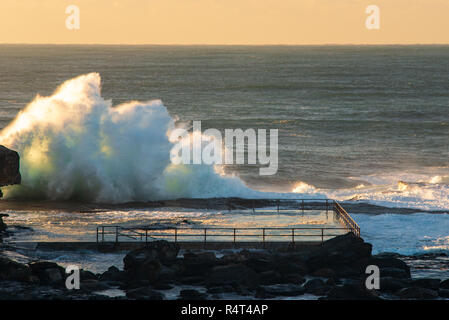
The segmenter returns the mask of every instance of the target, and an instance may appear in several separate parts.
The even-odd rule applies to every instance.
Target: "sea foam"
[[[184,197],[205,197],[250,196],[258,193],[245,186],[239,178],[220,174],[218,169],[211,165],[173,165],[170,161],[170,152],[174,145],[169,139],[170,131],[175,128],[175,122],[161,101],[138,102],[134,101],[115,106],[101,97],[101,79],[98,73],[90,73],[67,81],[58,88],[54,94],[48,97],[37,96],[24,110],[19,113],[13,122],[0,133],[0,143],[19,152],[21,159],[22,185],[9,187],[4,190],[6,198],[33,198],[59,200],[75,199],[108,203],[155,200]]]

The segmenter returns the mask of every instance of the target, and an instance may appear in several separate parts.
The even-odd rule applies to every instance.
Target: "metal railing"
[[[221,227],[193,228],[171,228],[161,229],[140,227],[138,228],[127,228],[115,226],[102,226],[97,229],[97,242],[105,242],[105,236],[111,235],[115,238],[115,242],[118,242],[120,237],[124,237],[139,241],[149,242],[155,240],[167,240],[175,242],[186,242],[189,240],[197,242],[215,242],[224,241],[236,243],[240,241],[254,242],[254,241],[263,243],[268,242],[282,242],[287,241],[293,243],[300,241],[304,237],[309,239],[314,242],[318,241],[323,242],[328,239],[350,231],[348,228],[327,227],[281,228],[272,227],[268,228],[229,228]]]
[[[341,219],[342,222],[358,237],[360,237],[360,227],[346,211],[337,201],[334,201],[334,210]]]
[[[152,241],[158,239],[163,239],[176,242],[182,242],[188,239],[197,242],[204,242],[205,244],[214,240],[224,241],[236,243],[237,241],[248,240],[264,243],[270,241],[287,241],[294,243],[303,238],[322,242],[329,238],[343,234],[343,231],[350,232],[360,238],[360,228],[357,224],[338,202],[328,199],[271,199],[267,200],[259,199],[245,199],[245,203],[252,203],[251,207],[234,206],[231,210],[251,210],[254,212],[261,208],[274,207],[277,212],[284,210],[299,210],[304,213],[307,210],[326,210],[326,214],[330,209],[335,213],[344,226],[340,228],[336,227],[255,227],[250,228],[236,227],[198,227],[192,228],[180,227],[154,227],[148,226],[138,227],[104,226],[97,227],[96,232],[96,238],[97,242],[102,242],[111,241],[110,236],[114,237],[114,242],[118,243],[121,237],[137,241]]]

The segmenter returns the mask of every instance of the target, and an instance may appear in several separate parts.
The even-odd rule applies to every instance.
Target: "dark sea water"
[[[202,120],[204,128],[279,128],[279,171],[275,176],[259,176],[256,168],[249,166],[234,166],[227,171],[234,172],[251,185],[289,192],[296,182],[301,181],[319,188],[354,187],[364,182],[362,177],[388,172],[402,173],[409,172],[433,175],[448,175],[449,139],[449,46],[315,46],[309,47],[269,46],[265,47],[113,46],[15,46],[0,46],[0,127],[5,127],[36,94],[49,95],[65,80],[90,72],[100,72],[103,84],[103,96],[117,104],[132,100],[161,99],[171,114],[183,121]]]
[[[279,170],[275,176],[259,176],[257,166],[237,165],[224,167],[227,175],[237,175],[251,188],[268,192],[298,193],[300,197],[324,196],[341,200],[358,200],[385,206],[385,214],[375,222],[372,216],[358,215],[357,219],[369,240],[374,242],[377,251],[393,251],[410,254],[415,251],[433,249],[447,251],[449,246],[449,221],[446,215],[437,216],[424,213],[417,216],[388,215],[388,207],[402,207],[448,212],[449,205],[449,46],[88,46],[0,45],[0,129],[5,128],[36,95],[49,96],[65,81],[80,75],[95,72],[101,75],[103,97],[116,105],[135,100],[142,101],[161,99],[170,114],[179,124],[201,119],[204,128],[231,129],[262,128],[279,130]],[[400,238],[401,230],[387,227],[395,223],[406,225],[413,239]],[[388,235],[378,231],[381,224]],[[421,224],[428,227],[419,233]]]

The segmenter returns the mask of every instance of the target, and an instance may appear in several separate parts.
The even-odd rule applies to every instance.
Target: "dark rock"
[[[340,278],[347,278],[360,277],[361,275],[360,269],[357,267],[351,267],[347,265],[338,265],[336,266],[332,266],[333,269],[335,273],[335,277]]]
[[[259,278],[258,282],[261,284],[269,285],[272,284],[277,284],[283,282],[283,278],[280,273],[270,270],[272,271],[266,271],[259,274]]]
[[[99,279],[102,281],[123,281],[125,277],[125,273],[124,272],[119,270],[117,267],[113,266],[110,266],[107,271],[100,275]]]
[[[400,279],[392,277],[382,277],[384,276],[380,277],[380,291],[391,292],[396,292],[400,290],[409,286],[410,286],[410,281],[407,279]]]
[[[250,268],[257,272],[261,272],[272,271],[276,268],[266,259],[252,258],[251,258],[246,261],[244,261],[244,264]]]
[[[303,284],[306,281],[304,277],[299,274],[287,274],[282,276],[282,281],[285,283],[299,284]]]
[[[291,284],[274,284],[276,285],[261,286],[260,288],[267,294],[273,296],[296,296],[304,294],[306,290],[303,286],[299,285]]]
[[[409,278],[411,277],[410,273],[410,269],[408,265],[400,259],[391,257],[374,256],[369,258],[363,259],[359,262],[359,267],[361,272],[365,272],[367,266],[372,265],[379,267],[381,276],[394,276],[393,273],[398,277],[402,277]],[[393,269],[399,269],[404,271],[405,273],[396,272],[392,270]],[[386,269],[390,267],[391,269]]]
[[[216,261],[216,257],[215,253],[210,251],[207,251],[205,252],[196,253],[195,256],[196,256],[195,259],[197,259],[199,261],[203,261],[214,262]]]
[[[178,244],[165,241],[161,240],[148,243],[143,247],[132,251],[127,254],[123,260],[124,262],[124,270],[127,271],[134,268],[137,265],[150,260],[157,260],[163,263],[169,262],[175,260],[178,254],[180,248]]]
[[[405,270],[397,268],[390,268],[386,267],[388,268],[380,268],[380,277],[391,277],[401,279],[408,279],[410,278],[409,273]]]
[[[231,293],[235,291],[234,287],[230,285],[226,285],[224,286],[220,286],[208,288],[207,292],[211,294],[229,293]]]
[[[80,272],[80,276],[81,280],[97,280],[97,275],[94,274],[94,273],[87,270],[81,269]]]
[[[19,171],[20,165],[20,158],[18,153],[5,147],[0,145],[0,186],[3,186],[15,184],[21,184],[21,176]]]
[[[329,268],[323,268],[321,269],[317,270],[311,274],[316,277],[329,278],[334,278],[336,275],[335,271]]]
[[[146,260],[141,263],[136,265],[131,269],[127,269],[125,275],[126,279],[137,280],[146,280],[153,284],[158,278],[161,268],[161,263],[157,260]]]
[[[126,293],[126,297],[130,299],[143,300],[163,300],[164,298],[163,294],[150,288],[146,287],[142,287],[140,288],[132,289],[127,291]]]
[[[243,285],[252,286],[256,285],[258,278],[257,272],[242,264],[231,264],[233,265],[218,266],[213,268],[208,276],[207,282],[211,285],[223,285],[235,283],[238,283]]]
[[[110,287],[104,282],[99,281],[94,279],[88,279],[84,280],[81,280],[80,284],[80,288],[81,290],[90,292],[95,291],[100,291],[108,289],[110,289]]]
[[[402,299],[417,299],[421,300],[426,299],[434,299],[438,297],[438,292],[434,290],[423,288],[413,287],[409,287],[411,288],[406,288],[402,289],[395,294],[400,297]]]
[[[180,274],[183,276],[203,276],[211,271],[212,268],[216,266],[216,262],[208,260],[202,261],[190,259],[186,259],[188,260],[183,261],[182,267],[178,269]]]
[[[372,245],[363,241],[363,239],[357,237],[351,233],[347,233],[347,234],[336,237],[326,241],[318,248],[310,253],[310,256],[307,261],[307,266],[312,270],[337,266],[347,265],[351,266],[356,264],[360,259],[369,258],[371,255]]]
[[[175,243],[170,243],[166,241],[156,241],[147,244],[146,246],[130,252],[124,258],[124,269],[127,280],[147,280],[151,283],[155,282],[158,279],[162,266],[161,262],[165,264],[171,264],[175,262],[179,251],[179,245]]]
[[[274,270],[275,270],[282,274],[293,274],[298,273],[296,274],[304,275],[306,274],[308,269],[307,268],[304,264],[297,262],[293,262],[290,261],[286,262],[279,262],[275,263]]]
[[[0,280],[9,280],[16,281],[31,282],[31,273],[30,268],[26,265],[20,263],[10,259],[6,257],[0,256]]]
[[[3,217],[7,217],[10,215],[6,214],[0,214],[0,233],[6,231],[7,227],[7,226],[3,221]]]
[[[326,300],[378,300],[380,299],[376,291],[372,290],[368,290],[361,284],[345,284],[342,286],[337,286],[333,288],[327,293]]]
[[[177,281],[183,284],[188,285],[195,285],[199,286],[201,285],[205,285],[206,280],[204,276],[204,275],[202,276],[189,276],[185,277],[177,278]]]
[[[65,281],[65,269],[57,264],[53,262],[43,261],[35,262],[29,264],[30,269],[32,274],[38,277],[41,283],[45,284],[56,285],[63,285]]]
[[[243,262],[247,261],[248,259],[246,256],[241,253],[230,253],[232,254],[227,254],[221,257],[220,262],[223,264],[232,264],[236,263]]]
[[[179,298],[182,300],[205,300],[207,297],[207,295],[196,290],[190,289],[186,289],[188,290],[181,290],[180,293]]]
[[[439,289],[439,293],[438,291],[440,297],[449,298],[449,289]]]
[[[304,286],[306,292],[312,294],[320,296],[325,295],[331,288],[330,286],[326,284],[323,280],[319,279],[312,279],[308,281],[307,281]]]
[[[156,290],[169,290],[173,289],[173,286],[166,283],[157,283],[152,285],[152,288]]]
[[[449,279],[447,279],[443,281],[440,283],[440,288],[447,289],[449,289]]]
[[[440,279],[422,278],[423,279],[419,279],[412,281],[412,285],[415,287],[425,288],[427,289],[436,290],[436,292],[439,288],[440,284]]]

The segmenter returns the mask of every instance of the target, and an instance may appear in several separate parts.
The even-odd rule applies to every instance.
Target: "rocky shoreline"
[[[174,298],[187,300],[220,299],[227,297],[242,297],[246,299],[277,299],[310,297],[317,299],[340,300],[421,299],[449,299],[449,279],[412,279],[409,266],[394,254],[384,254],[372,255],[372,245],[349,233],[329,240],[319,247],[300,250],[293,248],[286,248],[282,250],[224,250],[218,253],[204,250],[188,251],[181,255],[178,244],[162,241],[155,241],[127,253],[124,259],[124,271],[112,266],[105,272],[96,274],[87,270],[80,270],[80,290],[68,290],[65,286],[66,273],[63,267],[53,262],[45,261],[36,261],[26,264],[15,261],[0,251],[0,299],[7,300],[72,299],[143,299],[154,300],[173,299],[166,292],[172,292],[174,288],[181,288]],[[377,265],[380,270],[380,290],[366,290],[365,281],[368,276],[365,272],[368,265]],[[121,293],[115,296],[107,293],[115,290]]]

